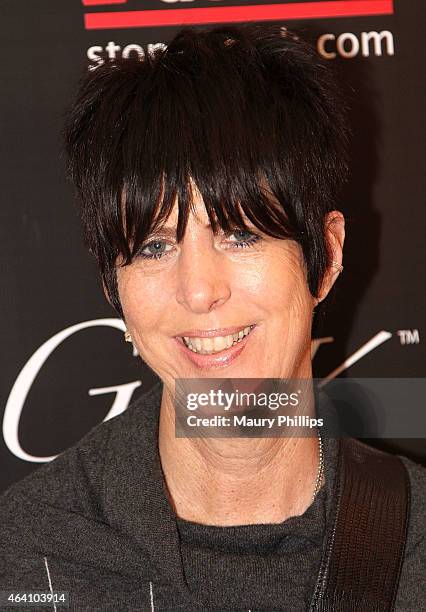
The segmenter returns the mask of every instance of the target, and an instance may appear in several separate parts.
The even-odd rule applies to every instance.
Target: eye
[[[142,258],[151,260],[155,259],[159,260],[167,256],[174,247],[161,238],[157,238],[152,240],[141,247],[138,256]],[[232,231],[225,234],[229,240],[229,236],[235,236],[237,240],[230,240],[231,247],[226,248],[247,248],[253,245],[260,240],[260,236],[252,232],[242,229],[237,228]],[[167,245],[171,248],[166,249]]]
[[[227,235],[230,236],[235,236],[237,239],[237,241],[231,241],[234,246],[238,248],[246,248],[251,246],[260,240],[260,236],[250,231],[236,228]]]
[[[165,251],[164,246],[168,246],[165,240],[160,239],[156,239],[143,246],[140,252],[139,251],[139,256],[146,259],[158,259],[162,258],[164,254],[170,252],[166,250]],[[168,245],[172,249],[171,245]]]

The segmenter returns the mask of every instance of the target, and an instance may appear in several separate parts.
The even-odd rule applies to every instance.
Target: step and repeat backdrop
[[[340,206],[346,217],[345,269],[338,281],[325,324],[314,340],[314,376],[417,378],[425,376],[424,326],[425,304],[425,225],[422,157],[424,102],[420,97],[424,76],[423,0],[361,0],[262,2],[254,0],[73,0],[1,0],[1,122],[2,126],[1,253],[2,280],[1,291],[0,491],[56,456],[98,423],[127,409],[129,403],[158,379],[123,340],[124,325],[104,299],[96,268],[84,247],[72,185],[67,180],[60,131],[80,73],[109,58],[148,54],[155,45],[165,45],[181,26],[208,27],[218,24],[268,21],[296,31],[311,42],[322,57],[333,65],[349,102],[353,137],[351,147],[351,177]],[[420,462],[426,462],[426,439],[371,440],[372,444],[407,455]]]

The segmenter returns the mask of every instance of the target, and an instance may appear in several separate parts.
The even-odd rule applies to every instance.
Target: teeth
[[[231,335],[223,336],[218,336],[210,338],[206,338],[182,337],[187,347],[193,351],[202,354],[214,354],[230,347],[243,339],[251,330],[253,326],[248,326],[240,331]]]

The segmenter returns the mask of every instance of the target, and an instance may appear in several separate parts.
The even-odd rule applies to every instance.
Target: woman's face
[[[178,209],[176,204],[165,226],[169,231],[160,231],[147,239],[142,254],[129,265],[118,269],[118,289],[127,328],[141,357],[158,375],[169,389],[173,389],[175,378],[227,377],[238,378],[306,378],[311,376],[311,324],[315,301],[308,289],[301,247],[295,241],[278,239],[262,234],[255,226],[248,232],[241,230],[228,235],[221,232],[214,237],[200,193],[194,191],[195,216],[191,212],[183,241],[178,245],[175,236]],[[250,327],[249,333],[236,343],[232,332]],[[217,339],[201,339],[202,332],[220,330]],[[186,346],[183,337],[189,337],[195,352]]]

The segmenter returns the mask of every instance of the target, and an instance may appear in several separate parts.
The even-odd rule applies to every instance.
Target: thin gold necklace
[[[319,462],[318,471],[311,503],[314,501],[317,494],[319,490],[323,474],[324,468],[324,457],[322,439],[320,434],[318,430],[319,448]]]

